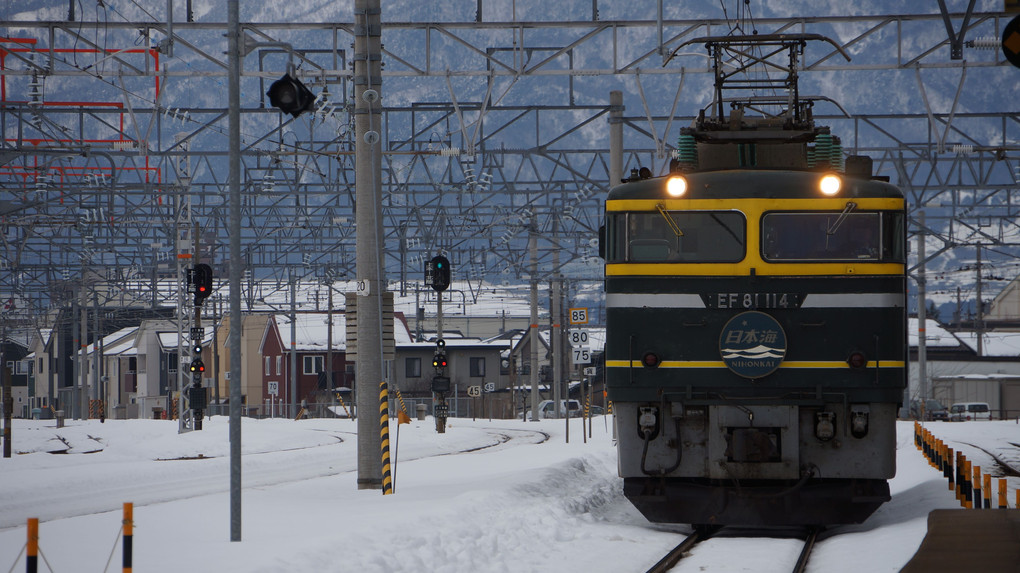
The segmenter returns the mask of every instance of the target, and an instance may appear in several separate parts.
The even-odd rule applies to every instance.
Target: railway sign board
[[[572,350],[572,364],[589,364],[591,361],[591,356],[590,349],[586,347],[582,348],[574,347]]]
[[[495,383],[493,382],[489,382],[484,384],[484,392],[489,393],[491,393],[495,391]]]
[[[572,325],[588,324],[588,308],[584,307],[580,307],[578,308],[569,308],[569,323]]]
[[[595,367],[585,367],[583,370],[583,374],[586,376],[595,376],[597,372],[597,368]]]
[[[477,385],[472,385],[467,388],[467,395],[470,397],[479,397],[481,394],[481,387]]]
[[[1001,41],[1002,45],[1002,50],[1006,60],[1016,67],[1020,67],[1020,15],[1012,19],[1004,28]]]
[[[568,332],[568,337],[571,347],[589,347],[589,335],[587,329],[570,329]]]
[[[277,396],[279,392],[279,381],[268,381],[267,384],[268,390],[268,394],[273,396]]]

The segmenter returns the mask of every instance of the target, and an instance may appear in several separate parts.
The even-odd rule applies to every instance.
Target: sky
[[[644,519],[622,495],[622,482],[617,476],[611,417],[594,418],[590,439],[582,440],[581,421],[573,418],[567,443],[564,420],[539,421],[450,419],[445,434],[437,434],[433,419],[389,426],[395,477],[393,495],[357,488],[357,444],[355,422],[345,419],[290,420],[286,419],[243,420],[242,541],[230,542],[228,418],[207,419],[202,431],[178,434],[175,420],[69,421],[59,430],[53,421],[14,420],[12,458],[0,460],[0,569],[22,570],[27,517],[40,517],[40,549],[52,571],[99,571],[120,566],[119,536],[122,502],[134,502],[134,569],[153,573],[189,571],[530,572],[611,572],[648,570],[690,530],[686,525],[655,525]],[[959,507],[941,474],[930,467],[913,444],[912,422],[898,421],[897,475],[890,483],[892,499],[863,524],[829,528],[816,546],[809,571],[898,571],[912,556],[924,537],[929,510]],[[700,544],[673,571],[790,571],[802,544],[795,539],[716,537]],[[993,455],[1020,470],[1016,421],[929,423],[928,429],[986,469],[994,467]],[[1009,504],[1014,503],[1020,477],[1009,477]]]

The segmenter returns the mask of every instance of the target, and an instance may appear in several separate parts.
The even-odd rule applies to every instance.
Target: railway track
[[[647,571],[647,573],[665,573],[671,570],[699,543],[715,535],[721,528],[717,526],[695,528],[695,531],[690,534]],[[804,536],[804,543],[796,563],[792,569],[793,573],[803,573],[806,569],[810,555],[819,534],[822,529],[818,527],[811,527]]]

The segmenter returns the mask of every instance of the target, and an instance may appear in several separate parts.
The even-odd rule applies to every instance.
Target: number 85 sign
[[[569,308],[570,317],[569,322],[571,325],[586,324],[588,323],[588,308]]]

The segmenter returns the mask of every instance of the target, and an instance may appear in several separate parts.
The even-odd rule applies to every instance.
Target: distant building
[[[943,400],[966,401],[965,397],[973,397],[975,401],[987,401],[974,394],[978,386],[972,382],[977,378],[988,380],[1009,381],[1020,376],[1020,332],[998,331],[982,332],[982,356],[977,353],[977,333],[973,331],[950,331],[931,318],[926,321],[926,361],[925,365],[927,384],[923,389],[918,382],[918,322],[915,316],[908,320],[908,337],[910,348],[910,359],[908,379],[908,395],[910,400],[916,400],[924,393],[925,397]],[[1001,401],[1004,416],[1009,417],[1020,413],[1012,411],[1012,398]],[[955,381],[962,385],[956,389],[952,385]],[[982,393],[993,390],[980,389]],[[993,392],[1000,392],[997,385]],[[962,384],[967,384],[967,389],[963,389]],[[1014,407],[1020,410],[1020,403]]]

